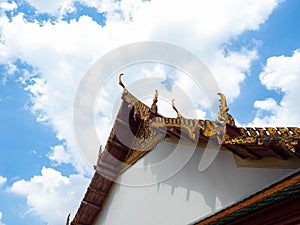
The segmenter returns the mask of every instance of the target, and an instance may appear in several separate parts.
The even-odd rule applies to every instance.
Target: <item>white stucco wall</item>
[[[119,179],[120,184],[116,184],[106,205],[96,223],[98,225],[118,225],[122,224],[127,225],[170,225],[181,225],[190,223],[198,220],[246,197],[295,172],[295,170],[277,169],[237,168],[231,153],[225,152],[220,152],[209,168],[202,172],[198,172],[199,163],[203,153],[202,149],[196,149],[192,157],[184,167],[171,177],[174,171],[184,164],[184,159],[194,150],[183,146],[177,147],[176,154],[172,154],[176,145],[164,142],[135,165],[126,171]]]

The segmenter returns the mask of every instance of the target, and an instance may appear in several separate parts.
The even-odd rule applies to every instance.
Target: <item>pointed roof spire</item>
[[[124,90],[125,88],[125,86],[122,81],[122,77],[124,74],[123,73],[119,75],[119,85],[123,87]]]
[[[153,102],[151,106],[151,111],[156,114],[158,113],[158,108],[156,103],[158,102],[158,92],[159,91],[155,90],[155,94],[153,100]]]
[[[177,118],[182,118],[182,116],[175,106],[174,100],[175,101],[173,98],[172,103],[172,108],[176,111],[177,115]]]

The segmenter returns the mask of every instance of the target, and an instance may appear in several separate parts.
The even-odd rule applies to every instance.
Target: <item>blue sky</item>
[[[28,0],[9,1],[1,0],[0,38],[0,144],[0,225],[21,224],[27,225],[64,223],[67,213],[76,210],[88,183],[91,171],[82,158],[74,140],[72,125],[72,106],[78,85],[83,75],[92,62],[114,48],[137,41],[156,40],[168,42],[186,48],[201,58],[216,77],[222,91],[228,96],[230,111],[240,124],[260,126],[277,124],[281,126],[300,125],[298,100],[300,75],[300,34],[300,2],[296,0],[280,1],[256,1],[244,7],[247,3],[231,1],[224,3],[200,3],[196,1],[179,2],[175,1],[131,1],[125,2],[95,1],[68,1],[62,0],[57,2]],[[111,125],[111,92],[117,92],[107,87],[107,93],[100,97],[97,122],[105,132],[99,134],[101,141],[105,141]],[[178,75],[173,77],[164,73],[169,70],[159,66],[139,70],[144,74],[159,74],[166,80],[165,85],[170,89],[171,82],[179,82],[182,78]],[[134,80],[139,78],[132,77],[127,80]],[[206,111],[205,107],[198,110]],[[53,213],[57,215],[54,219]]]

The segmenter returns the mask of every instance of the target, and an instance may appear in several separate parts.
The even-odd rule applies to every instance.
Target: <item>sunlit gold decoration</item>
[[[267,144],[273,144],[281,147],[286,150],[286,152],[292,155],[296,153],[296,145],[298,145],[300,138],[300,129],[295,127],[290,127],[286,128],[282,127],[277,128],[267,127],[265,128],[240,128],[240,136],[231,137],[228,135],[224,135],[222,142],[222,144],[237,144],[241,145],[250,144],[256,144],[260,145]]]
[[[151,112],[150,108],[137,99],[130,93],[127,91],[123,91],[122,99],[128,103],[128,107],[134,109],[134,117],[138,117],[143,120],[148,120],[149,117]],[[125,88],[124,90],[126,90]]]
[[[153,130],[151,130],[150,134],[147,139],[135,138],[127,155],[124,166],[121,171],[122,172],[127,169],[130,165],[132,165],[136,162],[151,150],[158,144],[162,141],[164,140],[165,136],[164,134]]]
[[[156,114],[158,113],[158,108],[156,103],[158,102],[158,91],[156,90],[155,89],[155,93],[152,105],[151,106],[151,112],[152,112]]]
[[[134,116],[138,117],[141,121],[137,132],[133,141],[130,147],[130,149],[125,160],[125,165],[121,172],[127,169],[129,166],[134,164],[135,162],[146,154],[165,138],[165,134],[158,132],[150,125],[151,121],[150,117],[151,113],[157,114],[157,108],[156,104],[158,100],[158,92],[156,89],[151,109],[143,103],[134,97],[131,93],[127,92],[123,92],[122,99],[128,103],[128,107],[133,108],[134,112]]]
[[[177,114],[177,119],[183,118],[182,117],[182,116],[175,106],[174,100],[175,101],[173,98],[172,103],[172,107],[175,111]]]
[[[222,93],[218,93],[221,99],[220,100],[219,112],[218,116],[218,120],[226,123],[232,126],[235,126],[235,122],[232,116],[228,113],[229,109],[227,105],[226,98],[224,94]]]
[[[152,136],[153,128],[166,128],[172,130],[178,130],[185,131],[192,140],[197,141],[198,135],[199,133],[208,138],[214,136],[218,137],[219,144],[236,144],[240,145],[251,144],[259,145],[270,144],[274,144],[284,149],[291,154],[296,154],[296,149],[300,140],[300,132],[299,128],[291,127],[293,128],[272,128],[270,127],[264,128],[236,128],[235,124],[234,118],[228,113],[229,109],[227,105],[226,98],[223,93],[217,93],[220,97],[220,103],[218,116],[218,120],[209,120],[187,119],[182,116],[176,107],[172,99],[172,106],[177,114],[177,118],[170,118],[159,116],[157,116],[157,108],[156,104],[158,100],[158,93],[156,90],[151,109],[127,91],[124,91],[122,97],[129,105],[129,107],[133,107],[135,112],[134,115],[144,121],[142,124],[137,137],[144,140]],[[231,136],[226,133],[226,126],[230,126],[234,127],[240,131],[240,135],[236,136]],[[120,84],[123,88],[122,81],[119,80]],[[152,117],[150,113],[154,113]]]
[[[223,129],[223,125],[216,121],[205,120],[189,119],[182,117],[182,116],[177,109],[173,103],[172,105],[177,114],[177,118],[169,118],[157,116],[152,116],[154,117],[150,119],[151,111],[148,106],[143,103],[137,99],[131,94],[128,92],[123,92],[122,98],[129,104],[129,107],[133,107],[135,112],[134,114],[143,120],[147,121],[149,123],[149,127],[159,128],[165,127],[169,129],[173,128],[176,129],[182,129],[186,131],[191,139],[197,140],[197,132],[201,132],[205,137],[210,137],[219,133],[219,129]],[[143,132],[149,132],[146,130],[140,132],[140,138],[144,136]],[[144,128],[148,129],[148,127]]]
[[[125,88],[125,86],[122,81],[122,76],[125,74],[120,74],[119,77],[119,85],[123,87],[124,90]]]

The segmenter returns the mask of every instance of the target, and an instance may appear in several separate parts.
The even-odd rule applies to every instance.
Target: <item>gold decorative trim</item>
[[[158,108],[156,103],[158,102],[158,92],[159,91],[155,90],[155,93],[152,105],[151,106],[151,112],[157,114],[158,112]]]
[[[268,127],[264,128],[240,128],[241,136],[230,137],[227,133],[223,137],[222,144],[237,144],[241,145],[248,144],[258,144],[256,145],[271,144],[278,145],[289,153],[293,155],[296,153],[296,146],[298,145],[300,138],[300,129],[295,127],[290,127],[286,128],[282,127],[277,128]]]
[[[173,99],[172,104],[173,109],[177,112],[177,118],[168,118],[154,115],[150,116],[152,112],[150,108],[137,99],[125,89],[124,89],[122,98],[129,104],[129,107],[134,107],[134,115],[144,121],[138,135],[141,139],[151,136],[149,128],[155,128],[180,129],[185,130],[193,141],[197,141],[199,133],[208,138],[213,136],[217,136],[220,143],[218,144],[237,144],[241,145],[248,144],[254,144],[258,145],[269,144],[274,144],[279,146],[292,155],[294,155],[300,139],[300,129],[295,127],[286,128],[282,127],[274,128],[270,127],[264,128],[238,128],[241,134],[233,137],[226,133],[226,124],[235,127],[235,122],[233,118],[228,112],[229,109],[226,102],[226,98],[224,94],[218,93],[221,97],[220,102],[218,120],[208,120],[188,119],[183,117],[176,108]],[[157,102],[157,91],[153,100],[153,104]]]
[[[222,93],[218,93],[218,94],[220,97],[220,103],[218,116],[218,120],[228,124],[232,126],[235,126],[235,122],[232,116],[228,113],[229,109],[227,105],[226,98],[224,94]]]
[[[119,79],[119,85],[123,87],[124,90],[125,88],[125,86],[122,81],[122,76],[125,74],[120,74],[119,77],[118,81]]]
[[[175,106],[174,100],[175,101],[173,98],[172,103],[172,107],[175,111],[177,114],[177,118],[183,118],[183,117],[180,112],[179,112]]]
[[[141,158],[145,155],[151,150],[158,144],[162,141],[164,140],[165,136],[164,134],[151,130],[151,135],[146,139],[135,138],[125,160],[125,166],[121,169],[121,173],[122,173],[131,166],[135,163]],[[134,149],[140,149],[138,150],[132,150]]]
[[[175,106],[173,101],[173,108],[177,113],[177,118],[168,118],[164,117],[156,116],[150,119],[151,109],[143,103],[137,99],[130,93],[125,89],[122,96],[123,100],[127,102],[129,106],[134,108],[134,115],[139,117],[139,118],[148,122],[150,127],[159,128],[165,127],[169,128],[182,129],[186,130],[189,135],[192,139],[196,140],[197,136],[197,132],[201,132],[204,136],[209,137],[219,134],[221,130],[223,130],[224,125],[218,121],[191,119],[184,118],[179,112]]]

